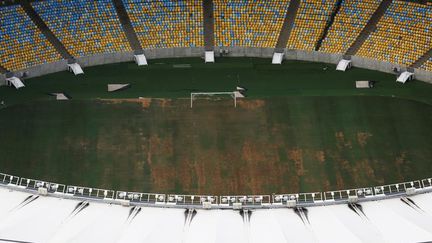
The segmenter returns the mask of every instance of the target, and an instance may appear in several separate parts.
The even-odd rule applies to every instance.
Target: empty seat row
[[[407,66],[412,64],[422,56],[427,51],[431,48],[432,38],[432,6],[425,5],[412,2],[398,1],[393,1],[377,25],[375,30],[370,35],[358,52],[357,55]]]
[[[332,25],[329,29],[328,33],[321,46],[320,51],[331,53],[345,53],[354,42],[360,33],[366,25],[380,4],[382,0],[365,0],[361,1],[355,0],[343,0],[341,4],[341,8],[336,16]]]
[[[317,43],[321,37],[328,22],[330,21],[331,15],[336,6],[337,0],[301,0],[297,15],[295,19],[293,28],[291,32],[290,37],[287,44],[287,49],[314,50]]]
[[[272,0],[264,1],[242,0],[214,0],[215,30],[215,42],[216,46],[232,46],[255,47],[275,47],[277,41],[282,27],[289,4],[289,0]]]
[[[112,1],[108,0],[100,0],[96,1],[86,0],[51,0],[49,1],[36,1],[31,3],[33,7],[43,20],[71,54],[76,57],[86,56],[103,53],[108,53],[124,51],[132,51],[123,31]]]
[[[23,69],[41,64],[53,62],[62,59],[55,49],[27,15],[20,5],[12,5],[14,6],[0,7],[0,64],[9,70],[14,71]]]
[[[145,0],[123,0],[126,9],[131,21],[133,27],[143,48],[159,48],[182,47],[195,47],[204,46],[203,19],[202,1],[198,0],[155,0],[151,1]]]

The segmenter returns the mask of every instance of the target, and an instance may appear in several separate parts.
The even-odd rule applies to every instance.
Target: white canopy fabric
[[[214,55],[214,51],[205,51],[205,63],[214,63],[215,61]]]
[[[281,64],[282,62],[284,53],[274,53],[273,56],[272,60],[272,64]]]
[[[341,60],[340,60],[336,68],[336,70],[341,71],[346,71],[346,70],[349,66],[351,62],[351,60],[347,60],[343,59]]]
[[[83,69],[81,67],[78,63],[71,63],[73,64],[68,64],[68,65],[70,69],[75,75],[84,74]]]
[[[148,65],[146,58],[144,54],[140,54],[138,55],[134,55],[135,61],[139,67],[140,66]]]
[[[409,80],[410,80],[410,78],[415,74],[407,71],[405,71],[403,72],[398,76],[397,81],[398,82],[404,83]]]
[[[16,77],[13,77],[5,79],[12,84],[16,89],[19,89],[25,87],[24,83],[18,78]]]
[[[196,210],[192,217],[186,219],[186,209],[145,207],[135,210],[131,207],[90,201],[88,206],[73,214],[81,200],[63,199],[47,196],[34,196],[34,201],[22,203],[33,194],[12,190],[0,186],[0,239],[7,242],[114,242],[139,242],[200,243],[204,242],[215,243],[233,242],[237,243],[288,242],[426,242],[432,240],[432,193],[411,196],[408,204],[400,198],[396,198],[360,203],[363,216],[346,205],[335,205],[308,207],[303,210],[305,217],[301,218],[295,210],[290,208],[274,209],[254,209],[248,216],[231,209]],[[131,215],[132,211],[139,212]]]

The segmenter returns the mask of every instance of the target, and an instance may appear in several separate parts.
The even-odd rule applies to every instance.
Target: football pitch
[[[125,63],[86,68],[84,76],[75,77],[69,73],[63,72],[27,80],[25,89],[18,91],[5,87],[0,87],[0,98],[6,105],[0,108],[0,171],[20,176],[68,184],[130,191],[198,194],[260,194],[323,191],[376,185],[432,177],[432,86],[417,80],[404,85],[396,84],[394,75],[355,68],[346,72],[336,72],[334,65],[302,62],[286,62],[282,65],[270,65],[267,59],[226,58],[214,64],[203,64],[201,59],[152,60],[148,67],[141,68],[132,63]],[[189,97],[191,92],[233,91],[236,86],[243,86],[248,89],[246,98],[238,101],[238,107],[234,109],[231,99],[198,99],[191,110]],[[108,83],[130,83],[132,88],[110,94],[106,91]],[[355,80],[377,80],[375,88],[364,90],[354,89]],[[47,93],[64,92],[73,98],[69,101],[56,101]]]

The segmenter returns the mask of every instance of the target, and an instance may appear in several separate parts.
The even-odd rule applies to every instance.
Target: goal
[[[190,102],[190,107],[193,108],[193,103],[196,98],[200,96],[207,96],[211,97],[213,96],[217,96],[222,95],[220,96],[226,95],[224,96],[228,95],[232,97],[234,101],[234,107],[236,107],[237,103],[237,99],[238,95],[236,94],[239,92],[235,91],[233,92],[193,92],[191,93]]]

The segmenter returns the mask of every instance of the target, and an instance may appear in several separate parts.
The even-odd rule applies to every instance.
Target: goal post
[[[234,107],[236,107],[237,103],[236,101],[237,97],[235,90],[234,92],[193,92],[191,93],[190,102],[190,107],[193,108],[193,101],[197,98],[195,97],[204,96],[209,96],[209,97],[221,95],[228,95],[232,97],[234,101]]]

